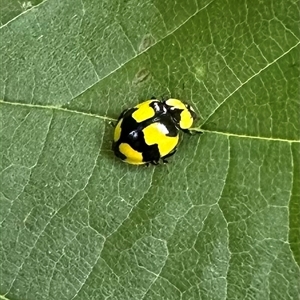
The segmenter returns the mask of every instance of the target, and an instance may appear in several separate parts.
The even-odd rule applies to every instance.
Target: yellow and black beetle
[[[119,117],[115,127],[113,143],[112,149],[117,157],[128,163],[137,165],[150,163],[155,165],[159,164],[160,159],[167,164],[166,158],[171,156],[176,152],[179,139],[179,130],[188,133],[196,117],[196,113],[191,106],[177,99],[170,99],[162,101],[153,98],[131,108],[124,110]]]

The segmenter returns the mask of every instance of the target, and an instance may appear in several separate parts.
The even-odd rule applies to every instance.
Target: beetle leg
[[[162,160],[164,164],[168,164],[168,161],[164,158],[162,158]]]
[[[174,148],[171,152],[163,157],[162,158],[162,159],[165,164],[165,159],[169,157],[170,157],[176,153],[177,149],[178,148]],[[168,163],[167,160],[166,163]]]
[[[187,134],[192,135],[199,134],[203,134],[203,132],[194,130],[184,129],[182,129],[180,130]]]

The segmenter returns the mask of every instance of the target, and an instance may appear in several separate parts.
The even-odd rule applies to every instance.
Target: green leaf
[[[146,1],[47,0],[21,2],[1,1],[0,80],[1,134],[1,268],[0,299],[61,299],[300,299],[300,160],[299,65],[300,23],[298,1],[191,1]],[[204,131],[203,135],[184,136],[177,153],[168,165],[149,168],[124,164],[113,156],[111,149],[113,128],[110,124],[125,108],[152,97],[177,96],[194,106],[200,116],[196,126]]]

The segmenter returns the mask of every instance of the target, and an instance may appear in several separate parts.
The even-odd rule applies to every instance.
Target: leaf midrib
[[[9,102],[5,102],[7,101],[0,100],[0,104],[24,107],[35,109],[40,109],[53,110],[60,111],[68,113],[72,113],[82,115],[87,117],[100,119],[104,121],[113,122],[118,121],[114,118],[112,118],[95,114],[83,112],[82,111],[72,110],[64,108],[57,106],[53,106],[35,105],[23,103]],[[200,130],[205,133],[211,133],[223,135],[230,137],[230,136],[235,137],[246,139],[256,139],[268,141],[275,141],[291,143],[300,143],[300,140],[294,140],[278,138],[266,137],[258,136],[254,136],[243,134],[238,134],[226,132],[210,130],[203,129],[200,127],[196,127],[194,129],[196,130]]]

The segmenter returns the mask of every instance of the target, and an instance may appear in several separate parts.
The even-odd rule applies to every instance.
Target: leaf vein
[[[295,45],[285,52],[279,56],[256,73],[254,74],[245,81],[240,85],[232,92],[226,97],[224,98],[222,102],[220,102],[218,106],[213,110],[203,122],[202,125],[204,125],[217,110],[232,96],[237,92],[245,85],[250,81],[257,76],[262,72],[268,68],[286,55],[300,44],[300,41],[298,41]]]

